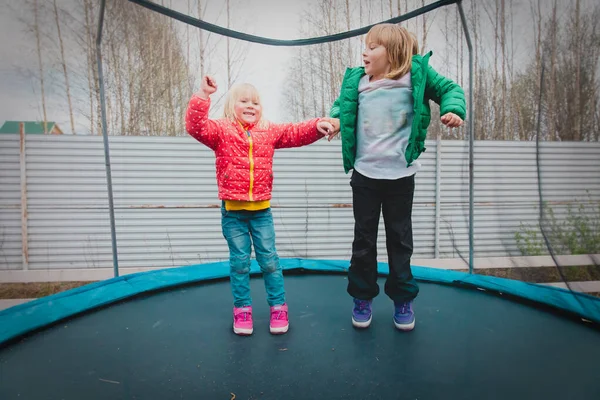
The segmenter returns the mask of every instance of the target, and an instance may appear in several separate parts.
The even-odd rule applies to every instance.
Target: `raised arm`
[[[201,88],[199,92],[193,95],[189,102],[185,117],[186,123],[186,130],[190,135],[213,150],[216,150],[221,136],[222,130],[221,126],[216,122],[208,118],[210,106],[210,94],[214,93],[217,88],[216,84],[212,78],[207,76],[203,78]]]

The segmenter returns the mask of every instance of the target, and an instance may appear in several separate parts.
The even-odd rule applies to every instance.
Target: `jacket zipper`
[[[253,154],[253,139],[250,130],[246,131],[248,137],[249,143],[249,153],[250,171],[250,175],[249,196],[249,201],[253,201],[253,194],[254,172],[254,162],[252,152]]]
[[[409,138],[409,144],[412,140],[413,148],[413,152],[418,150],[413,147],[417,145],[417,137],[419,132],[419,128],[422,116],[422,105],[420,102],[424,97],[424,93],[426,84],[427,76],[427,69],[428,61],[429,57],[427,57],[427,62],[421,62],[421,68],[423,72],[423,76],[421,79],[421,86],[418,91],[416,101],[414,106],[415,110],[419,109],[418,115],[414,115],[411,131],[411,135]],[[422,60],[426,59],[422,56]]]

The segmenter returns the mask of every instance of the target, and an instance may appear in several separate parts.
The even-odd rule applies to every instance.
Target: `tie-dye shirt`
[[[397,179],[415,174],[420,168],[420,164],[416,161],[408,168],[405,153],[410,135],[413,117],[413,99],[410,73],[395,80],[389,79],[382,79],[370,83],[368,74],[359,81],[359,88],[357,130],[357,151],[354,169],[363,175],[373,179]]]

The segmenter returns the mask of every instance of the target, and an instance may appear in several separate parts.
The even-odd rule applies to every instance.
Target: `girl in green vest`
[[[363,57],[364,67],[348,68],[343,79],[339,98],[335,101],[330,112],[336,131],[341,131],[343,163],[346,174],[353,169],[351,181],[355,227],[347,290],[354,300],[352,320],[354,327],[367,328],[372,320],[371,301],[380,293],[377,281],[377,242],[379,219],[382,211],[385,227],[389,272],[385,285],[385,293],[395,302],[394,323],[399,330],[412,330],[416,324],[412,304],[419,290],[411,271],[410,263],[413,252],[412,222],[411,218],[416,174],[421,166],[417,159],[424,150],[426,131],[431,119],[429,101],[433,100],[440,105],[441,122],[448,127],[462,126],[466,110],[464,92],[460,86],[439,74],[428,64],[431,52],[423,56],[418,55],[418,42],[406,29],[394,24],[380,24],[373,27],[366,36]]]

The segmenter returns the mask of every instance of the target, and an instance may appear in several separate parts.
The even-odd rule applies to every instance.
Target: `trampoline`
[[[412,267],[422,289],[415,305],[417,324],[413,332],[399,332],[392,323],[392,302],[383,294],[374,300],[374,319],[370,329],[358,330],[351,325],[351,300],[346,291],[346,261],[283,259],[290,312],[290,332],[276,337],[268,331],[268,308],[258,267],[253,260],[251,285],[254,305],[255,333],[245,338],[233,334],[227,262],[183,267],[122,276],[49,296],[0,312],[0,399],[311,399],[326,398],[363,399],[397,398],[408,399],[454,398],[592,399],[600,396],[597,362],[600,358],[600,299],[555,288],[503,279],[423,267]],[[379,264],[381,277],[387,274],[387,264]]]
[[[97,39],[97,51],[115,278],[88,285],[0,311],[0,400],[67,399],[436,399],[600,399],[600,381],[597,366],[600,355],[600,298],[553,287],[499,278],[417,266],[412,267],[421,289],[415,304],[416,329],[408,333],[394,329],[391,300],[381,293],[373,302],[373,322],[368,329],[358,330],[351,326],[352,300],[346,292],[348,260],[282,259],[291,326],[287,335],[270,335],[268,327],[269,312],[258,265],[253,261],[251,282],[254,310],[254,335],[244,337],[233,334],[228,262],[221,262],[118,276],[118,267],[102,73],[101,40],[104,0],[102,0]],[[211,25],[145,0],[129,0],[199,28],[245,40],[274,45],[307,45],[365,34],[367,27],[321,38],[287,41],[259,38]],[[469,155],[470,159],[469,270],[473,273],[473,201],[472,66],[471,45],[460,0],[440,0],[387,22],[397,23],[446,5],[457,3],[469,50]],[[378,270],[382,278],[388,273],[388,265],[381,263]]]

